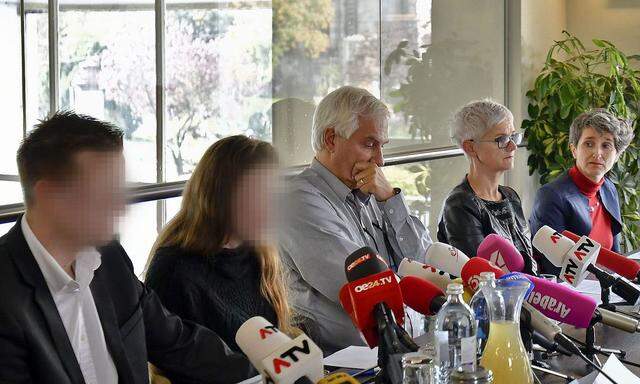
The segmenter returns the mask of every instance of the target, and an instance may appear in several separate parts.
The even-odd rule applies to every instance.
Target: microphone
[[[444,291],[448,285],[454,281],[456,277],[431,265],[420,263],[420,262],[404,258],[401,262],[398,268],[398,274],[400,277],[413,276],[419,277],[429,281]]]
[[[323,354],[320,349],[307,335],[303,334],[293,339],[283,333],[263,317],[258,316],[248,319],[238,330],[235,337],[236,342],[255,368],[260,372],[265,382],[277,384],[301,384],[319,381],[323,376]]]
[[[621,297],[630,304],[635,305],[640,304],[640,290],[625,278],[615,276],[594,265],[601,249],[600,244],[585,236],[580,237],[577,243],[547,226],[543,226],[534,236],[533,245],[549,259],[554,265],[562,267],[560,277],[574,287],[578,286],[590,272],[596,276],[603,288],[611,287],[612,291]]]
[[[605,248],[601,247],[596,263],[610,270],[615,272],[624,277],[631,280],[640,280],[640,263],[636,262],[635,260],[629,259],[617,253]],[[569,231],[565,230],[561,233],[571,240],[577,242],[581,237]]]
[[[402,325],[404,321],[404,312],[402,295],[395,275],[388,267],[385,261],[372,249],[368,247],[363,247],[350,255],[345,262],[345,272],[348,283],[341,288],[339,296],[341,304],[352,320],[354,324],[363,335],[369,346],[374,349],[378,344],[378,326],[374,308],[381,303],[390,309],[396,320]]]
[[[543,279],[528,275],[522,274],[534,284],[534,288],[525,300],[547,317],[561,322],[573,325],[580,328],[584,328],[588,327],[598,303],[591,297],[579,293],[567,286],[551,282]],[[485,259],[475,257],[470,260],[462,271],[463,281],[473,289],[477,289],[480,272],[494,272],[497,279],[505,274]]]
[[[425,256],[425,262],[436,267],[437,268],[444,271],[449,271],[454,275],[459,277],[460,276],[459,272],[469,259],[463,252],[452,246],[441,242],[435,242],[428,247]]]
[[[506,273],[511,272],[520,272],[524,269],[525,265],[523,257],[515,247],[504,247],[503,243],[508,241],[502,237],[496,234],[490,234],[482,241],[477,250],[477,257],[480,257],[489,261]]]
[[[406,305],[418,312],[429,316],[437,313],[442,306],[446,302],[446,298],[443,292],[432,284],[422,279],[411,276],[401,279],[400,284]],[[577,348],[570,339],[563,335],[560,327],[552,322],[529,304],[524,301],[521,316],[521,322],[530,325],[530,327],[549,340],[553,341],[562,347],[569,351],[575,351]],[[540,339],[534,333],[534,339],[540,343],[549,344]],[[495,268],[494,273],[503,274],[500,270],[494,266],[489,266]],[[487,261],[483,260],[482,265]],[[477,282],[475,286],[477,290]]]
[[[360,382],[350,375],[344,372],[337,372],[327,376],[319,381],[318,384],[359,384]]]
[[[400,280],[400,286],[405,304],[414,310],[426,316],[431,316],[437,313],[446,302],[446,297],[444,293],[440,288],[428,281],[418,277],[412,276],[406,276]]]
[[[341,288],[339,298],[342,305],[371,348],[378,346],[378,365],[381,369],[376,380],[383,382],[401,382],[403,373],[401,359],[403,354],[417,351],[419,347],[401,326],[404,319],[403,297],[396,276],[388,267],[385,261],[369,247],[363,247],[348,256],[345,262],[345,272],[348,283]]]

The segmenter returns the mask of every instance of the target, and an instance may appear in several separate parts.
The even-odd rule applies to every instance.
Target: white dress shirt
[[[118,384],[118,378],[117,371],[107,347],[102,327],[92,294],[89,286],[94,276],[94,271],[101,265],[101,256],[95,248],[87,248],[78,253],[75,263],[75,280],[69,276],[37,239],[27,223],[26,216],[22,216],[21,227],[28,245],[44,277],[55,303],[74,351],[86,384]]]

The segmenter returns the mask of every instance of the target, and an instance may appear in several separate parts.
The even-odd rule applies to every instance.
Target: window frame
[[[156,222],[158,231],[165,221],[166,211],[165,199],[180,196],[186,181],[166,182],[165,157],[165,126],[166,122],[165,93],[166,78],[165,57],[165,25],[167,9],[218,9],[225,8],[233,1],[188,1],[167,4],[167,0],[154,0],[153,4],[149,3],[122,2],[105,0],[100,4],[94,4],[80,0],[75,3],[60,4],[59,0],[50,0],[25,4],[25,0],[19,0],[21,26],[22,92],[23,138],[27,131],[26,101],[25,20],[27,13],[48,11],[49,69],[49,95],[50,111],[58,110],[60,103],[59,82],[58,23],[60,11],[78,10],[82,11],[155,10],[156,108],[156,182],[149,184],[140,183],[131,189],[130,204],[156,200],[157,204]],[[512,19],[520,13],[520,5],[503,0],[504,28],[503,38],[504,54],[504,102],[507,107],[514,102],[509,85],[515,78],[510,63],[514,60],[512,55],[516,53],[516,41],[509,38],[511,34],[519,37],[519,17]],[[392,149],[385,154],[386,166],[428,161],[451,157],[463,156],[463,152],[453,145],[433,148],[421,148],[417,146]],[[24,210],[24,203],[0,206],[0,224],[15,221]],[[269,7],[273,4],[270,0],[247,0],[243,2],[253,5]],[[382,51],[382,0],[378,0],[380,21],[378,37]],[[286,170],[288,176],[295,175],[309,164],[293,167]],[[19,181],[19,176],[0,174],[0,180]],[[384,59],[380,56],[381,68]]]

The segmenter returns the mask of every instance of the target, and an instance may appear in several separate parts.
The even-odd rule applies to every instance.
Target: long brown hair
[[[162,247],[177,246],[188,251],[205,255],[212,255],[220,251],[231,235],[232,202],[240,177],[248,171],[258,166],[269,165],[276,165],[278,161],[276,152],[271,144],[239,135],[221,139],[209,147],[202,157],[185,187],[180,210],[167,224],[162,230],[152,248],[147,264],[147,269],[158,249]],[[278,327],[285,332],[291,332],[291,314],[279,254],[273,245],[257,245],[255,249],[261,266],[261,276],[260,287],[261,293],[272,305],[278,317]]]

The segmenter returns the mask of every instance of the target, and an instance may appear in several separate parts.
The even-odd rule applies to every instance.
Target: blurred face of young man
[[[123,213],[125,206],[125,165],[123,153],[119,151],[80,151],[73,156],[73,165],[70,173],[51,180],[44,179],[37,182],[34,188],[35,196],[35,206],[41,213],[49,216],[50,225],[54,226],[56,232],[76,246],[98,246],[103,245],[113,239],[116,226],[116,221]]]

